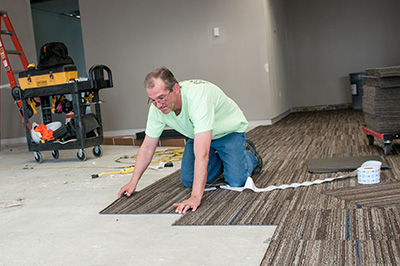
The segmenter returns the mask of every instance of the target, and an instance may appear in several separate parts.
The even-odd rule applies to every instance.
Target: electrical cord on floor
[[[166,162],[171,161],[169,162],[177,161],[181,161],[182,159],[184,148],[170,148],[172,149],[167,149],[162,151],[158,151],[154,153],[153,158],[160,157],[160,158],[154,159],[150,162],[152,163],[161,162]],[[136,158],[137,154],[130,156],[126,155],[115,159],[115,162],[122,163],[131,164],[135,164],[135,162],[123,161],[125,159]]]
[[[97,168],[112,169],[122,169],[127,167],[109,166],[49,166],[45,167],[37,166],[28,166],[28,165],[24,167],[8,168],[0,168],[0,171],[16,170],[20,170],[47,169],[57,169],[68,168],[72,169],[81,168],[94,168],[99,169]]]
[[[161,151],[155,152],[153,156],[151,163],[159,163],[158,166],[148,166],[147,169],[161,169],[165,167],[174,167],[172,162],[181,161],[182,159],[184,148],[172,148]],[[134,166],[124,168],[119,171],[113,172],[109,172],[98,174],[93,174],[91,178],[97,178],[101,176],[115,174],[126,174],[133,173],[134,167],[136,161],[132,161],[128,162],[123,160],[127,159],[136,158],[137,154],[131,156],[125,155],[115,159],[115,162],[129,164]]]
[[[67,166],[50,166],[46,167],[40,166],[27,166],[18,168],[0,168],[0,171],[19,170],[47,169],[57,169],[68,168],[72,169],[89,168],[93,168],[97,169],[101,168],[106,169],[122,169],[118,171],[109,172],[98,174],[92,174],[91,178],[97,178],[104,175],[117,174],[126,174],[133,173],[135,162],[120,161],[124,159],[136,158],[137,154],[130,156],[126,155],[118,158],[114,161],[119,163],[130,164],[129,166]],[[158,166],[148,166],[149,169],[161,169],[165,167],[172,167],[173,163],[171,162],[181,161],[184,149],[185,148],[173,148],[160,151],[154,153],[153,158],[157,158],[151,161],[151,163],[158,163]]]

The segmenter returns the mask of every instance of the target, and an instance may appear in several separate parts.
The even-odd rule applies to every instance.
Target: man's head
[[[153,71],[148,74],[147,75],[144,82],[146,89],[150,89],[154,87],[155,85],[155,80],[157,79],[161,79],[169,90],[172,91],[173,84],[178,83],[178,82],[171,71],[165,67],[161,67]]]
[[[179,115],[181,108],[181,103],[180,88],[178,83],[171,71],[164,67],[157,69],[147,75],[144,82],[150,102],[165,114],[168,114],[172,109]]]

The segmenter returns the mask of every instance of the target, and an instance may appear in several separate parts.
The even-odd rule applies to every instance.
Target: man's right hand
[[[122,187],[119,192],[118,197],[119,198],[123,196],[123,195],[127,195],[125,196],[130,197],[135,190],[136,189],[136,185],[134,185],[130,183],[128,183],[128,184]]]
[[[158,144],[158,138],[151,138],[146,135],[137,155],[136,161],[133,173],[130,182],[121,188],[118,194],[118,199],[125,195],[129,198],[135,190],[140,178],[151,162],[153,156],[155,151]]]

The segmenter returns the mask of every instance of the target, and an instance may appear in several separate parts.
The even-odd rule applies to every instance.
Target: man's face
[[[154,80],[154,84],[155,84],[153,88],[146,88],[149,99],[153,102],[151,103],[160,110],[163,112],[161,113],[168,114],[172,109],[173,111],[176,101],[176,91],[174,88],[171,92],[168,87],[167,89],[165,84],[160,78]]]

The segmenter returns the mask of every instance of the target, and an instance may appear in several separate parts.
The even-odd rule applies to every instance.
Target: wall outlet
[[[214,37],[219,37],[220,35],[220,31],[219,27],[214,27],[213,29],[213,33]]]
[[[264,66],[265,72],[268,73],[269,73],[269,65],[267,62]]]

